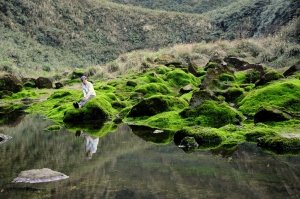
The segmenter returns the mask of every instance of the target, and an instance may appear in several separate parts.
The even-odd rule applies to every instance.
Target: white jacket
[[[84,96],[85,97],[90,97],[92,95],[96,96],[96,94],[92,83],[88,82],[87,83],[85,86],[82,82],[82,88]]]

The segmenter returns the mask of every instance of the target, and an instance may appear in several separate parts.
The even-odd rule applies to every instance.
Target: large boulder
[[[32,78],[22,78],[23,86],[25,87],[29,87],[33,88],[36,87],[36,79]]]
[[[299,71],[300,71],[300,61],[297,62],[297,63],[292,66],[287,70],[282,74],[286,77],[289,76],[290,76]]]
[[[245,61],[235,57],[228,57],[224,58],[224,60],[228,65],[229,66],[234,68],[238,71],[243,71],[251,69],[255,70],[260,72],[260,73],[262,77],[265,73],[265,70],[263,68],[261,64],[251,64]]]
[[[43,77],[39,77],[36,81],[36,86],[41,89],[42,88],[53,88],[52,82],[49,78]]]
[[[1,92],[3,90],[11,91],[15,93],[20,92],[22,89],[22,83],[16,76],[9,74],[5,74],[0,76],[0,88]]]
[[[270,105],[272,106],[268,106],[260,107],[254,116],[254,121],[255,123],[273,121],[277,122],[278,121],[284,121],[292,119],[292,116],[287,111],[280,107]]]

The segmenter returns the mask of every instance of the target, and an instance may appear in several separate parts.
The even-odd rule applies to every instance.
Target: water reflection
[[[90,198],[123,199],[141,198],[146,199],[160,198],[167,199],[236,198],[254,198],[275,199],[288,198],[295,199],[300,197],[300,156],[285,157],[266,154],[253,144],[247,143],[240,144],[236,147],[227,146],[214,151],[204,150],[198,150],[190,154],[185,153],[172,142],[163,144],[154,143],[152,138],[142,137],[138,135],[147,136],[142,133],[135,134],[131,128],[125,124],[119,125],[116,130],[104,132],[103,127],[96,133],[103,136],[99,138],[96,155],[90,161],[86,157],[86,139],[82,134],[78,137],[76,132],[63,128],[58,132],[43,131],[46,127],[54,123],[36,115],[27,115],[16,127],[2,129],[2,133],[14,137],[0,146],[0,198],[12,199],[25,198]],[[47,168],[64,173],[70,177],[68,179],[56,182],[36,184],[16,184],[10,183],[22,170]],[[82,130],[91,136],[90,132],[83,128]]]

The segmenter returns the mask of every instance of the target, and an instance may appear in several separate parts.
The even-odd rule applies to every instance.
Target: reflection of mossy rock
[[[4,90],[11,91],[15,93],[20,92],[22,89],[22,83],[16,76],[9,74],[5,74],[0,76],[0,90]]]
[[[113,112],[113,107],[112,109],[111,104],[104,99],[99,97],[100,98],[96,97],[87,102],[83,108],[77,109],[73,108],[69,109],[67,109],[64,115],[63,120],[65,122],[75,122],[82,121],[80,122],[91,120],[104,120],[108,119]]]
[[[254,116],[254,122],[257,123],[261,122],[276,121],[274,122],[280,121],[284,121],[292,119],[292,116],[286,111],[284,109],[277,106],[266,106],[259,108],[257,112]]]
[[[196,141],[194,137],[184,137],[181,141],[179,145],[179,147],[183,148],[194,149],[198,147],[199,145]]]
[[[245,136],[247,141],[253,142],[257,142],[259,140],[257,139],[268,135],[269,136],[275,136],[277,134],[274,130],[270,129],[263,128],[259,128],[257,129],[256,129],[246,133]]]
[[[229,124],[234,123],[234,124],[238,124],[243,120],[243,116],[239,112],[232,108],[226,103],[220,103],[213,101],[206,101],[198,107],[188,108],[185,109],[178,114],[184,118],[188,118],[192,119],[202,126],[219,127]]]
[[[265,136],[261,138],[258,139],[258,146],[260,146],[262,148],[270,150],[278,154],[300,154],[300,135],[298,134],[294,134],[294,136],[279,135],[275,136]]]
[[[262,75],[261,79],[254,85],[259,86],[263,85],[271,81],[276,80],[283,78],[285,77],[280,73],[278,71],[272,70],[273,71],[268,71],[263,77]]]
[[[205,90],[199,90],[201,91],[197,91],[193,92],[192,98],[190,99],[189,106],[194,107],[196,107],[204,103],[204,101],[208,100],[219,101],[219,99],[211,93]]]
[[[213,147],[217,146],[222,142],[223,138],[217,133],[213,131],[209,132],[203,131],[200,129],[196,129],[192,130],[190,129],[184,128],[182,129],[177,131],[174,135],[174,143],[178,145],[179,144],[180,144],[182,140],[186,137],[192,137],[195,139],[199,146],[199,148]]]
[[[181,99],[175,97],[158,95],[159,96],[154,96],[143,100],[134,106],[132,108],[128,115],[128,117],[129,117],[152,116],[162,112],[180,109],[187,107],[187,102]]]
[[[170,143],[173,139],[173,132],[164,130],[165,131],[160,131],[156,129],[150,128],[152,127],[143,126],[139,126],[131,125],[130,127],[133,133],[145,140],[148,141],[159,144],[166,144]]]

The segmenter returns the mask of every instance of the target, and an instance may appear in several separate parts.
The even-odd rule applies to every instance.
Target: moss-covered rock
[[[220,103],[213,101],[205,101],[204,103],[197,107],[193,108],[187,108],[180,112],[179,114],[184,118],[188,118],[192,119],[200,125],[202,126],[219,127],[232,123],[238,124],[239,123],[243,120],[243,118],[242,114],[237,111],[229,106],[227,103]]]
[[[280,121],[284,121],[292,119],[292,116],[286,111],[282,108],[277,106],[272,105],[270,106],[264,106],[259,108],[257,112],[254,116],[254,122],[256,123],[261,122],[276,121],[274,122]]]
[[[189,106],[194,107],[196,107],[202,104],[206,101],[209,100],[216,101],[220,101],[214,94],[206,90],[197,90],[199,91],[194,91],[190,100],[189,105]]]
[[[168,88],[166,84],[158,83],[150,83],[148,84],[141,85],[137,87],[136,86],[135,92],[142,93],[144,98],[147,98],[153,96],[153,95],[162,94],[164,95],[173,93],[173,91]]]
[[[82,76],[83,76],[85,71],[82,69],[76,69],[72,72],[71,77],[71,79],[75,79],[78,78],[78,79]]]
[[[108,101],[103,98],[99,97],[96,96],[96,97],[88,101],[83,108],[78,109],[70,108],[65,111],[63,119],[64,122],[83,122],[89,120],[105,120],[111,117],[112,114],[116,112]]]
[[[243,99],[242,101],[238,103],[239,109],[243,114],[250,116],[254,116],[259,108],[262,106],[267,106],[274,105],[285,108],[289,111],[296,112],[300,112],[300,98],[299,100],[300,92],[300,80],[294,79],[284,81],[276,82],[265,87],[250,91]]]
[[[277,135],[278,136],[265,136],[258,139],[258,146],[260,146],[260,147],[271,151],[276,153],[277,154],[299,154],[300,152],[300,140],[299,136],[297,137],[285,137]]]
[[[232,87],[234,88],[229,88],[229,89],[223,92],[217,93],[225,97],[226,102],[234,102],[234,103],[238,101],[240,101],[238,100],[244,96],[244,89],[240,88]]]
[[[154,96],[143,100],[137,104],[133,106],[128,115],[128,117],[136,117],[147,116],[151,116],[167,111],[177,110],[182,109],[188,106],[187,102],[181,99],[175,97],[169,96],[157,95],[159,96]]]
[[[273,70],[269,71],[268,71],[265,75],[260,78],[260,80],[255,83],[256,86],[260,86],[265,84],[274,80],[278,80],[279,79],[284,78],[283,74],[280,73],[280,72]]]
[[[168,83],[168,85],[172,87],[179,88],[185,86],[189,84],[196,86],[200,83],[199,79],[194,76],[190,73],[185,73],[183,70],[177,69],[176,70],[166,73],[164,78]]]
[[[19,92],[23,89],[22,84],[22,83],[16,76],[9,74],[5,74],[0,76],[0,90],[4,90],[11,91],[15,93]]]

